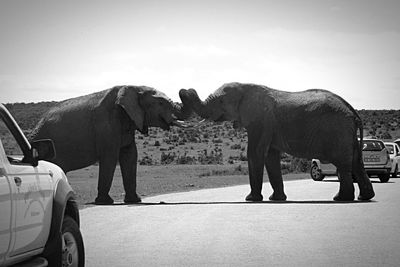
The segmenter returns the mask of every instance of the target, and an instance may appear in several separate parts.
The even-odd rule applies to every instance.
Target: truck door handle
[[[16,183],[17,187],[20,187],[22,183],[22,179],[19,177],[14,177],[15,185]]]

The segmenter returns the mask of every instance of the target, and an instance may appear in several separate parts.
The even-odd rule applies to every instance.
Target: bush
[[[310,170],[310,164],[311,164],[309,160],[300,158],[297,158],[283,152],[281,162],[281,166],[282,174],[292,173],[305,172],[309,172]]]
[[[223,143],[223,140],[219,138],[217,139],[213,139],[212,142],[216,144],[220,144]]]
[[[147,155],[145,156],[139,161],[139,165],[144,165],[151,166],[156,164],[154,163],[152,158]]]
[[[196,164],[196,159],[193,157],[187,156],[187,153],[185,152],[186,153],[182,156],[178,156],[177,160],[177,164]]]
[[[200,155],[198,157],[198,161],[199,163],[204,165],[209,164],[222,164],[223,162],[223,156],[222,152],[217,152],[211,151],[211,153],[209,155],[207,149],[204,149]]]
[[[241,152],[239,155],[239,160],[242,161],[248,161],[247,154],[245,154]]]
[[[165,165],[168,164],[169,164],[175,161],[176,156],[175,152],[171,153],[166,153],[162,152],[161,157],[161,161],[160,159],[161,164]]]
[[[232,169],[215,170],[209,171],[205,173],[200,174],[199,177],[212,176],[219,176],[238,175],[248,175],[248,168],[246,167],[242,167],[240,164]]]
[[[381,134],[381,139],[386,139],[387,140],[392,139],[392,137],[389,132],[383,132],[385,133]]]
[[[241,149],[241,145],[239,144],[235,144],[230,147],[232,150],[238,149]]]

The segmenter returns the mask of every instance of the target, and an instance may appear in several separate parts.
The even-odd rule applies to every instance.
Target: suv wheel
[[[80,232],[79,227],[75,221],[71,217],[66,215],[64,218],[62,226],[62,266],[65,267],[70,266],[74,267],[75,266],[80,266],[78,267],[84,266],[84,249],[83,240]]]
[[[396,165],[395,169],[392,175],[392,178],[396,178],[398,174],[398,165]]]
[[[385,173],[387,174],[381,174],[378,176],[381,182],[381,183],[385,183],[389,181],[390,177],[390,173]]]
[[[322,174],[320,169],[318,167],[316,163],[313,163],[310,171],[311,178],[315,181],[322,181],[324,179],[324,175]]]

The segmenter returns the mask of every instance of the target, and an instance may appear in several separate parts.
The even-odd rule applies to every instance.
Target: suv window
[[[394,154],[394,147],[395,146],[391,145],[387,144],[389,145],[385,145],[388,150],[390,154]]]
[[[384,149],[385,147],[383,143],[379,141],[375,140],[364,140],[363,143],[363,151],[380,151]]]

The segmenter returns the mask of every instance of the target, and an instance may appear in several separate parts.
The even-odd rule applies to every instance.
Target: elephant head
[[[152,88],[143,86],[122,86],[118,91],[116,99],[116,104],[122,107],[128,115],[130,119],[134,122],[138,130],[143,133],[147,133],[149,127],[159,127],[165,130],[169,130],[170,126],[176,126],[183,127],[185,126],[181,120],[184,120],[190,116],[191,112],[191,107],[172,102],[165,94]]]
[[[246,94],[247,88],[244,88],[235,83],[230,83],[224,85],[218,89],[204,101],[201,101],[197,93],[194,89],[181,89],[179,93],[181,99],[185,106],[192,107],[195,112],[202,117],[214,121],[234,121],[234,127],[240,126],[245,127],[255,120],[255,116],[259,115],[258,109],[253,108],[258,104],[257,95],[252,94],[252,99],[249,99]],[[256,94],[257,88],[252,88]]]

